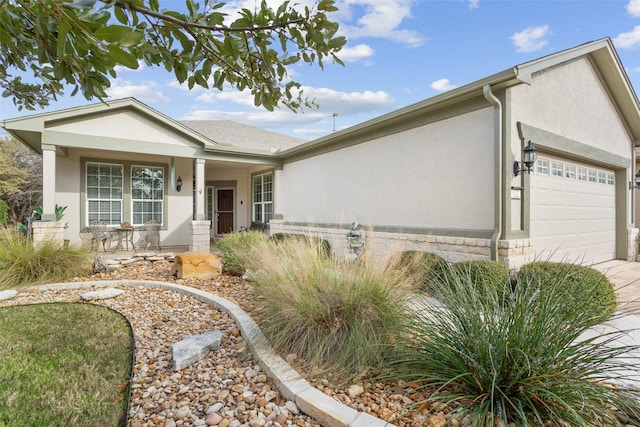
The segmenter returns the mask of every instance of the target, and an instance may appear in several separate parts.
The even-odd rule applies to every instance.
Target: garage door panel
[[[615,258],[616,239],[615,226],[615,184],[610,180],[605,183],[585,181],[569,178],[546,175],[537,170],[531,176],[531,237],[538,259],[548,260],[579,261],[586,263],[600,262]],[[614,170],[582,164],[572,161],[568,163],[596,170],[605,174],[613,174]],[[564,159],[548,155],[540,154],[540,159],[565,163]]]

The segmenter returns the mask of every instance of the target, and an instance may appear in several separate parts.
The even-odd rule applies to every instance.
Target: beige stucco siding
[[[357,221],[364,225],[426,228],[489,229],[493,228],[494,202],[494,161],[493,108],[480,110],[310,158],[286,164],[283,171],[284,181],[282,188],[286,196],[276,213],[282,213],[285,221],[308,223],[346,224]]]
[[[50,125],[47,129],[51,131],[87,135],[87,137],[95,136],[137,141],[146,141],[162,144],[188,146],[194,144],[178,136],[175,132],[168,132],[166,124],[153,120],[134,111],[121,110],[114,112],[88,117],[81,120]]]
[[[516,123],[519,121],[620,156],[630,158],[630,137],[610,97],[589,60],[583,58],[545,71],[534,75],[532,85],[522,84],[509,89],[511,124],[511,150],[519,159],[520,142],[517,137]],[[535,143],[544,144],[544,141],[531,141]]]

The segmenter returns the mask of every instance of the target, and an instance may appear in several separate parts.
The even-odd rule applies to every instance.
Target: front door
[[[216,189],[216,235],[225,234],[234,231],[234,189]]]

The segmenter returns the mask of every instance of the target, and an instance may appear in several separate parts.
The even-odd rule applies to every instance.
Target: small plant
[[[402,270],[411,275],[419,278],[420,288],[429,293],[433,293],[432,285],[442,274],[448,270],[448,262],[442,257],[434,253],[415,251],[404,251],[398,256],[393,257],[389,264],[389,268]]]
[[[88,274],[91,270],[91,263],[88,252],[72,245],[66,247],[59,243],[51,241],[44,241],[35,245],[22,234],[14,231],[6,230],[0,232],[0,289],[18,288],[31,285],[63,281],[73,277]]]
[[[396,357],[390,364],[387,379],[402,380],[434,389],[427,401],[449,404],[452,411],[446,416],[460,425],[475,426],[491,426],[498,425],[611,426],[620,425],[621,419],[638,421],[640,414],[640,390],[620,385],[612,386],[610,381],[640,374],[640,365],[623,357],[640,350],[640,345],[626,346],[615,342],[626,334],[622,332],[589,338],[585,332],[594,324],[606,319],[606,315],[593,313],[592,305],[597,296],[592,293],[576,299],[569,286],[553,286],[558,282],[543,275],[527,275],[526,282],[519,280],[514,289],[502,293],[496,288],[487,288],[486,292],[480,292],[469,270],[457,270],[445,275],[439,291],[440,307],[425,301],[398,334]]]
[[[566,263],[543,261],[538,261],[523,266],[518,273],[520,283],[527,283],[533,278],[550,287],[561,287],[566,288],[566,297],[575,300],[581,300],[590,301],[588,307],[596,317],[604,316],[608,318],[614,315],[617,307],[617,301],[614,287],[604,274],[590,267]],[[545,288],[541,291],[549,290]]]
[[[224,271],[230,274],[241,275],[245,272],[247,268],[245,260],[246,256],[257,243],[267,241],[268,237],[264,233],[255,231],[249,231],[240,233],[231,233],[226,235],[216,243],[217,248],[222,252],[222,262]]]
[[[468,277],[473,285],[481,294],[485,292],[502,294],[510,289],[510,276],[508,268],[504,263],[498,261],[486,260],[469,260],[459,262],[452,265],[451,271],[464,277]]]
[[[8,206],[6,202],[4,200],[0,199],[0,227],[5,227],[7,226],[9,221],[8,212]]]
[[[303,234],[283,233],[274,233],[270,238],[275,241],[280,242],[286,239],[299,239],[307,242],[311,245],[316,246],[320,249],[322,254],[329,257],[332,255],[331,247],[330,243],[326,240],[320,237],[314,236],[308,236]]]
[[[414,284],[409,282],[408,276],[389,271],[371,268],[365,262],[351,263],[342,263],[323,254],[321,241],[304,239],[285,239],[281,241],[260,242],[249,255],[247,262],[252,272],[252,280],[256,293],[262,300],[257,313],[258,323],[272,345],[283,355],[294,354],[309,367],[350,377],[362,372],[377,368],[388,353],[383,348],[395,339],[394,332],[405,318],[407,292]]]

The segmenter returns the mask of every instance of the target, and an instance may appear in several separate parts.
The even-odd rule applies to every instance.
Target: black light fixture
[[[635,185],[633,182],[629,182],[629,190],[636,189],[640,189],[640,170],[638,170],[638,172],[634,175],[635,181]]]
[[[176,183],[176,189],[179,193],[181,191],[182,185],[183,184],[181,176],[179,176]]]
[[[531,173],[534,164],[537,158],[537,153],[536,149],[529,140],[527,146],[523,148],[522,157],[522,164],[523,166],[521,170],[521,162],[515,161],[514,160],[513,169],[514,176],[518,176],[521,172],[524,173]]]

